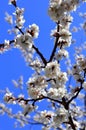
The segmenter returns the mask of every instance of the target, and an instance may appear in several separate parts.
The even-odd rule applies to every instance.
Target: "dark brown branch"
[[[48,99],[58,103],[62,104],[62,101],[55,99],[45,96],[44,97],[43,95],[44,99]]]
[[[14,27],[16,28],[20,31],[23,36],[24,34],[24,32],[17,26]]]
[[[60,101],[56,99],[51,98],[47,96],[42,96],[41,98],[35,99],[34,98],[34,102],[44,99],[48,99],[55,102],[62,104],[62,101]]]
[[[3,42],[1,45],[0,43],[0,48],[4,48],[5,46],[5,44]],[[13,40],[9,41],[9,44],[11,44],[15,42],[16,41]]]
[[[27,103],[31,101],[32,103],[33,101],[32,105],[35,105],[36,102],[44,99],[48,99],[58,103],[62,104],[62,101],[60,101],[56,99],[51,98],[47,96],[43,96],[42,94],[42,96],[36,99],[29,99],[19,98],[15,98],[14,97],[15,101],[21,102],[22,100],[26,102]]]
[[[75,126],[73,122],[73,120],[70,114],[69,116],[69,123],[71,126],[73,130],[76,130]]]
[[[60,38],[56,38],[55,45],[53,49],[52,53],[50,57],[49,62],[51,62],[53,58],[56,51],[58,39]]]
[[[11,2],[14,7],[16,8],[17,6],[16,0],[14,0]]]
[[[48,62],[51,62],[55,54],[58,42],[59,38],[59,33],[58,36],[56,38],[55,44],[51,54],[50,58]],[[57,32],[59,32],[59,27],[60,21],[58,21],[57,25],[58,23],[57,28]]]
[[[45,66],[46,66],[47,62],[43,55],[39,50],[36,46],[35,48],[35,45],[32,46],[33,48],[41,58]]]
[[[82,89],[82,84],[81,86],[77,92],[67,103],[70,104],[78,95]]]
[[[63,97],[62,100],[62,104],[67,111],[69,109],[69,105],[65,97]]]

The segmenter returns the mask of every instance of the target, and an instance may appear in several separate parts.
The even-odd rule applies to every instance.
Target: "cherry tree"
[[[41,125],[40,129],[45,130],[86,130],[86,119],[85,121],[86,115],[86,57],[83,52],[86,48],[86,41],[79,47],[75,48],[75,54],[74,56],[75,60],[73,64],[70,55],[70,51],[67,50],[76,42],[76,46],[77,46],[77,40],[73,40],[72,36],[74,32],[78,32],[83,29],[86,34],[86,23],[85,19],[86,17],[86,13],[79,12],[78,15],[84,19],[84,21],[78,28],[74,26],[71,30],[71,25],[73,21],[72,13],[76,12],[77,8],[85,4],[86,0],[50,0],[49,2],[48,13],[50,17],[56,26],[50,33],[50,37],[53,38],[53,47],[49,59],[46,58],[42,53],[36,46],[33,39],[37,39],[40,31],[39,26],[33,23],[27,27],[24,26],[25,21],[24,16],[24,8],[20,8],[17,4],[17,0],[10,0],[8,3],[15,7],[15,12],[10,14],[6,12],[5,20],[10,24],[12,28],[7,32],[15,34],[12,40],[6,40],[0,44],[0,53],[2,54],[11,48],[18,48],[21,52],[28,66],[34,70],[31,76],[27,78],[26,86],[28,95],[26,98],[25,94],[21,94],[17,95],[12,92],[7,88],[2,92],[4,96],[3,97],[3,101],[0,102],[0,114],[4,114],[7,113],[9,117],[16,119],[15,126],[19,125],[23,127],[30,124],[35,125]],[[12,80],[15,87],[15,89],[19,87],[22,91],[23,87],[23,78],[24,77],[20,76],[19,80]],[[14,105],[19,105],[19,110],[14,114],[12,106],[10,109],[9,104]],[[46,110],[41,110],[42,102],[45,102],[46,106]],[[63,64],[65,64],[65,68]],[[83,101],[83,103],[80,102]]]

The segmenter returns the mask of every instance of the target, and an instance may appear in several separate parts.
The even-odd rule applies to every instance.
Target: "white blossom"
[[[50,7],[56,7],[57,8],[61,5],[62,1],[63,0],[50,0]]]
[[[56,76],[59,71],[60,71],[60,67],[58,63],[55,61],[53,62],[47,63],[47,65],[45,69],[45,73],[46,77],[51,78],[57,77]]]
[[[82,79],[81,71],[78,65],[76,64],[73,66],[72,73],[73,74],[75,79],[78,81],[78,80]]]
[[[86,82],[83,83],[83,87],[86,91]]]
[[[35,76],[37,77],[30,78],[28,82],[27,80],[27,85],[29,96],[34,97],[32,98],[37,98],[38,96],[38,99],[41,95],[45,95],[46,94],[44,90],[47,86],[47,83],[44,76]]]
[[[44,110],[45,111],[42,111],[38,114],[34,116],[34,120],[40,122],[41,123],[48,124],[49,123],[51,119],[54,114],[52,111],[48,111]]]
[[[9,46],[10,42],[9,40],[5,40],[5,42],[4,42],[6,46]]]
[[[57,75],[56,80],[57,87],[59,84],[62,86],[66,83],[68,79],[67,74],[66,72],[61,72]]]
[[[36,87],[42,89],[46,87],[47,85],[47,83],[45,79],[45,76],[38,76],[40,75],[33,77],[28,80],[30,81],[27,81],[28,88],[29,86],[32,87]]]
[[[86,57],[85,57],[82,55],[78,56],[77,54],[76,61],[77,65],[79,66],[81,70],[82,70],[86,69]]]
[[[37,58],[33,60],[32,60],[30,64],[31,67],[39,73],[40,73],[41,70],[43,65],[41,61]]]
[[[60,36],[59,40],[60,44],[57,45],[59,46],[63,45],[61,46],[64,47],[68,46],[68,48],[71,44],[71,37],[72,39],[71,34],[69,31],[70,30],[64,29],[63,28],[60,32]]]
[[[15,7],[17,8],[16,9],[15,13],[12,14],[14,14],[16,19],[15,22],[16,26],[21,29],[22,28],[24,23],[25,23],[25,20],[23,16],[24,10],[24,8]]]
[[[50,130],[50,126],[44,126],[43,125],[42,130]]]
[[[23,106],[23,110],[24,108],[23,112],[24,116],[25,116],[31,112],[36,108],[30,104],[26,104],[24,105]]]
[[[54,117],[53,115],[53,124],[54,126],[58,126],[63,122],[67,120],[68,112],[63,108],[59,108],[55,115]]]
[[[57,61],[62,59],[63,58],[68,58],[68,55],[69,57],[68,51],[64,50],[66,49],[61,49],[58,51],[59,52],[55,54],[55,58]]]
[[[12,80],[13,83],[15,87],[18,87],[19,85],[17,81],[16,80]]]
[[[55,3],[54,4],[50,4],[53,5],[49,7],[48,11],[49,15],[54,21],[57,22],[58,20],[61,20],[67,12],[70,12],[70,11],[75,11],[77,7],[79,5],[79,0],[69,0],[68,2],[67,0],[61,2],[58,2],[62,4],[59,7],[57,3],[57,7],[55,6],[56,5]],[[70,5],[71,5],[71,6]],[[58,7],[58,8],[57,8]]]
[[[21,34],[17,35],[16,39],[15,40],[15,46],[21,47],[20,48],[20,49],[28,51],[32,46],[33,43],[31,35],[29,33],[25,33],[24,35]]]
[[[35,24],[31,24],[33,25],[29,25],[29,29],[31,30],[29,30],[33,38],[38,38],[39,32],[39,27]]]
[[[61,20],[64,15],[64,8],[63,8],[60,6],[59,8],[49,7],[48,12],[49,16],[56,22],[59,20]]]
[[[25,21],[23,17],[24,16],[21,16],[17,18],[16,22],[15,22],[18,27],[21,28],[22,28],[24,23],[25,23]]]
[[[5,19],[8,23],[13,24],[13,20],[12,15],[9,15],[6,11],[5,15],[6,15]]]
[[[4,100],[7,104],[8,103],[16,104],[15,99],[15,98],[11,92],[7,92],[4,96]]]
[[[23,76],[20,76],[18,80],[16,81],[17,80],[12,80],[12,81],[14,85],[14,86],[18,88],[19,86],[22,90],[23,86]]]
[[[66,92],[66,90],[63,86],[62,88],[52,88],[48,89],[47,95],[52,98],[57,99],[59,99],[65,96]]]
[[[69,14],[65,15],[64,16],[61,20],[60,23],[60,28],[63,29],[69,30],[70,26],[73,21],[73,17]]]
[[[69,38],[71,35],[71,33],[66,29],[62,29],[60,33],[61,38],[65,40],[69,39]]]

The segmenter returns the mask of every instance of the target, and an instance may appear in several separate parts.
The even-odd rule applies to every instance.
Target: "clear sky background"
[[[37,40],[35,40],[35,44],[47,59],[49,59],[53,46],[53,41],[50,37],[50,30],[54,28],[55,27],[55,23],[51,20],[47,13],[49,0],[17,0],[18,2],[19,7],[25,8],[25,11],[24,16],[26,21],[25,26],[26,27],[34,23],[38,24],[40,29],[40,34]],[[16,93],[17,93],[18,90],[14,87],[12,83],[12,79],[18,79],[20,75],[23,75],[24,77],[24,82],[26,82],[31,75],[32,71],[31,68],[27,67],[21,52],[17,49],[12,49],[2,54],[0,54],[0,89],[4,89],[3,90],[7,87],[10,87],[8,88]],[[15,10],[16,9],[12,6],[8,5],[8,0],[4,0],[0,2],[0,43],[3,43],[5,39],[12,40],[14,36],[7,33],[7,30],[10,29],[10,25],[6,22],[4,18],[5,16],[5,12],[7,12],[10,14],[12,14]],[[6,129],[10,130],[14,130],[14,120],[9,118],[6,114],[5,116],[0,116],[0,130],[6,130]],[[79,22],[80,23],[84,20],[77,15],[77,14],[80,9],[81,12],[85,12],[86,8],[86,4],[84,5],[83,5],[78,9],[76,13],[73,14],[74,18],[73,26],[79,26]],[[77,34],[73,34],[75,40],[76,37],[78,39],[77,42],[76,46],[79,46],[86,38],[83,31],[78,32],[80,33],[79,36],[77,32]],[[76,45],[72,45],[71,48],[69,48],[70,53],[71,51],[70,55],[72,58],[73,63],[74,61],[73,57],[74,47]],[[24,130],[29,130],[28,125],[21,129]],[[2,96],[0,93],[0,101],[2,97]],[[33,129],[31,130],[35,130],[37,129],[33,127]],[[16,130],[19,130],[19,128],[16,128]],[[38,127],[37,128],[38,130]]]

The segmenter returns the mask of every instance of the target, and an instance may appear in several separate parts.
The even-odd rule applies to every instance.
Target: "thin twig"
[[[0,48],[4,48],[5,47],[5,43],[1,43],[3,44],[0,44]],[[10,45],[16,41],[14,40],[10,40],[9,43]]]
[[[22,34],[24,35],[24,32],[17,26],[14,27],[17,28],[21,33]]]

